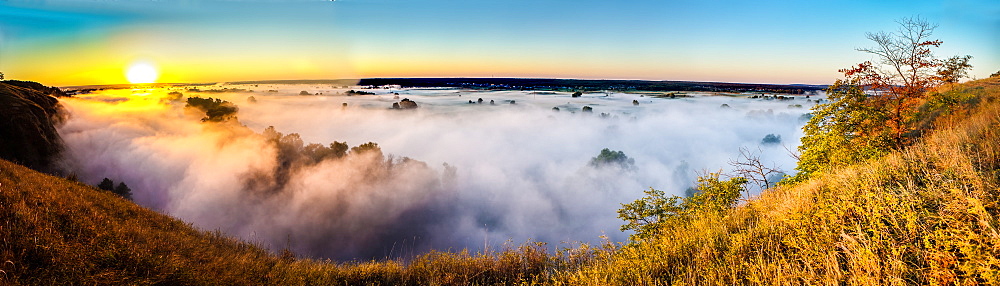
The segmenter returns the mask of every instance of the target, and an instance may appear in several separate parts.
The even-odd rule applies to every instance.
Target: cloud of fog
[[[164,101],[167,90],[111,90],[62,101],[72,116],[60,131],[67,145],[65,165],[87,183],[95,184],[105,177],[129,184],[136,202],[210,230],[218,230],[277,249],[288,248],[303,256],[343,259],[388,257],[417,253],[430,249],[481,249],[484,245],[529,239],[555,243],[566,241],[596,241],[601,234],[622,242],[628,234],[620,232],[616,211],[622,204],[638,199],[649,186],[682,196],[700,171],[726,169],[728,160],[737,157],[740,147],[756,148],[766,134],[780,135],[784,145],[794,149],[800,135],[801,115],[809,110],[805,100],[781,101],[717,96],[665,99],[629,94],[589,94],[573,99],[569,94],[441,89],[376,90],[377,96],[344,96],[331,87],[312,85],[229,86],[259,90],[252,93],[189,93],[184,95],[221,98],[239,105],[239,123],[246,125],[201,123],[202,114],[183,108],[183,102]],[[379,156],[362,154],[292,168],[285,183],[274,185],[274,170],[279,169],[278,149],[258,133],[270,125],[282,133],[298,133],[307,144],[345,141],[354,146],[371,141],[396,158],[388,163]],[[635,168],[593,167],[587,163],[604,148],[622,151],[635,161]],[[790,171],[795,162],[780,145],[761,147],[763,159]],[[388,110],[394,101],[392,91],[421,104],[417,110]],[[263,192],[249,186],[251,177],[271,182],[275,190]],[[303,90],[325,96],[294,96]],[[593,107],[593,114],[579,111],[584,105]],[[483,97],[484,104],[467,103]],[[257,103],[248,103],[247,96],[254,96]]]

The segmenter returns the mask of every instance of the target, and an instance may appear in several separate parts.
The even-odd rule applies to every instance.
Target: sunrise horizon
[[[449,79],[460,80],[476,79],[493,80],[557,80],[580,81],[619,81],[642,82],[711,83],[752,85],[795,86],[828,86],[830,83],[805,83],[795,82],[785,83],[763,82],[746,82],[711,80],[690,80],[656,79],[616,78],[580,78],[558,77],[480,77],[460,76],[453,76],[451,77],[375,77],[353,78],[312,78],[292,79],[288,78],[239,80],[241,79],[222,81],[170,82],[161,81],[151,82],[91,84],[52,85],[60,88],[81,89],[95,87],[113,87],[118,88],[134,86],[174,86],[197,85],[214,85],[268,83],[293,82],[303,82],[294,84],[312,84],[330,82],[374,80],[387,80],[426,79],[445,80]],[[14,80],[35,81],[29,79],[11,78],[7,80]],[[354,86],[367,86],[355,84]]]
[[[147,63],[147,72],[156,71],[156,82],[217,82],[281,79],[402,78],[541,78],[657,80],[784,84],[830,84],[843,76],[836,71],[872,59],[870,55],[853,50],[869,46],[865,32],[893,31],[896,20],[916,16],[938,24],[933,36],[944,41],[940,56],[972,55],[970,78],[985,78],[999,67],[997,20],[988,3],[937,1],[870,3],[859,1],[844,5],[823,2],[790,5],[728,1],[717,3],[665,3],[646,1],[624,4],[514,1],[506,3],[452,3],[437,0],[418,3],[402,1],[297,1],[282,3],[263,1],[212,1],[172,2],[122,1],[115,4],[74,0],[42,1],[6,1],[0,24],[0,68],[9,78],[36,81],[61,86],[120,84],[141,81],[128,71],[138,63]],[[836,15],[849,13],[858,14],[849,22]]]

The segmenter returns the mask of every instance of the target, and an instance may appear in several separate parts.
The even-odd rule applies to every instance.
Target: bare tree
[[[880,60],[880,65],[873,65],[869,62],[863,63],[858,67],[866,67],[858,71],[864,78],[867,84],[874,88],[887,91],[891,97],[915,96],[920,94],[930,87],[934,85],[933,79],[935,79],[934,69],[940,65],[934,58],[931,48],[939,47],[943,42],[939,40],[930,40],[929,38],[937,26],[919,18],[904,18],[897,21],[900,27],[896,32],[892,33],[883,31],[875,33],[867,33],[865,37],[876,43],[877,47],[857,49],[860,51],[877,55]]]
[[[760,157],[761,150],[759,149],[755,152],[741,146],[739,158],[729,161],[729,165],[734,167],[733,173],[738,176],[745,178],[748,184],[752,183],[758,187],[762,191],[768,189],[775,181],[772,182],[769,177],[775,174],[782,174],[783,172],[777,166],[765,164]],[[749,188],[744,188],[745,192],[749,192]],[[746,197],[749,198],[749,193]]]
[[[957,82],[971,66],[967,63],[971,56],[955,57],[945,60],[935,59],[932,49],[940,46],[943,41],[929,39],[936,26],[919,17],[898,19],[899,29],[894,32],[867,33],[867,38],[875,43],[875,47],[857,49],[861,51],[875,55],[880,59],[875,63],[868,61],[840,71],[844,73],[850,83],[866,88],[873,93],[870,103],[876,105],[886,116],[897,147],[905,144],[904,135],[913,126],[908,126],[908,116],[928,90],[947,82]]]

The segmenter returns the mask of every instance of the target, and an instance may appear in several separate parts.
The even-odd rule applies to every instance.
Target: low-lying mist
[[[451,89],[377,89],[374,95],[344,96],[344,90],[312,85],[227,86],[257,91],[206,93],[184,90],[108,90],[61,100],[71,116],[59,130],[67,145],[64,166],[87,184],[96,184],[106,177],[130,185],[135,202],[179,218],[207,230],[218,230],[277,250],[287,248],[301,256],[344,260],[407,256],[431,249],[450,250],[491,248],[506,241],[595,242],[603,235],[614,241],[626,241],[628,234],[620,232],[616,209],[640,197],[649,186],[682,196],[701,171],[726,169],[728,160],[738,157],[741,146],[760,152],[763,158],[787,171],[795,166],[786,149],[797,147],[803,116],[811,105],[805,99],[769,100],[700,94],[672,99],[621,93],[593,93],[574,98],[568,93],[535,93],[523,91],[478,91]],[[353,147],[369,142],[377,143],[382,152],[348,152],[342,157],[305,162],[289,160],[275,140],[263,134],[268,125],[284,135],[298,133],[302,145],[344,142]],[[204,113],[167,94],[171,91],[181,91],[186,97],[221,98],[239,106],[236,122],[202,122]],[[621,152],[635,160],[632,167],[589,165],[604,147]],[[420,107],[410,110],[389,109],[403,97],[416,102]],[[780,144],[761,144],[767,134],[780,135]],[[592,107],[593,112],[581,112],[584,106]],[[300,91],[321,95],[299,96]]]

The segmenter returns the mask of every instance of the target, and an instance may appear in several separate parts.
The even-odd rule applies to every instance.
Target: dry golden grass
[[[1000,233],[997,229],[1000,212],[1000,105],[1000,77],[973,82],[943,91],[976,96],[976,108],[957,106],[952,113],[937,117],[937,128],[916,145],[880,159],[817,175],[812,179],[793,186],[785,186],[765,192],[759,198],[719,216],[698,218],[689,224],[672,228],[660,237],[625,247],[611,256],[576,272],[567,273],[559,279],[569,284],[612,285],[745,285],[897,285],[920,284],[945,285],[1000,285]]]
[[[184,222],[139,206],[106,192],[78,183],[39,173],[0,159],[0,238],[0,285],[83,285],[106,284],[241,285],[455,285],[537,284],[546,281],[556,267],[586,258],[586,253],[567,251],[557,256],[545,250],[543,244],[531,243],[476,254],[437,252],[423,254],[406,262],[389,260],[385,261],[342,263],[301,259],[273,254],[255,245],[233,239],[218,233],[201,231]]]

